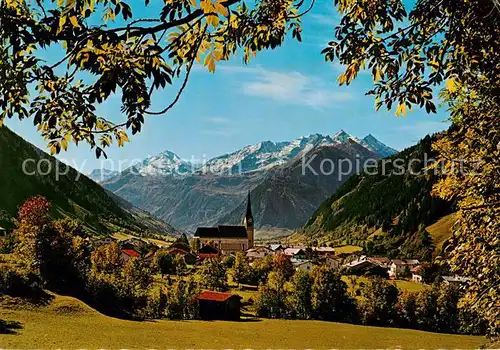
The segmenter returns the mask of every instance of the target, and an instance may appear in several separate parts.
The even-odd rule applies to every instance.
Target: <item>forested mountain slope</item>
[[[44,195],[53,205],[53,216],[57,217],[68,216],[81,220],[89,230],[97,234],[104,234],[122,229],[126,229],[136,232],[143,232],[150,231],[161,234],[175,233],[173,227],[132,206],[132,205],[110,193],[90,179],[55,159],[29,143],[5,127],[0,127],[0,225],[6,227],[12,227],[13,223],[12,218],[16,216],[18,206],[24,202],[29,196]],[[40,171],[35,171],[38,165]]]
[[[435,222],[452,211],[452,204],[431,196],[430,192],[438,177],[431,171],[424,171],[424,159],[432,159],[431,137],[427,136],[416,145],[386,159],[379,161],[377,167],[370,170],[370,175],[366,173],[353,176],[340,187],[337,192],[320,206],[298,235],[302,235],[308,240],[337,243],[350,243],[364,246],[370,254],[386,254],[391,257],[408,257],[429,258],[433,250],[433,242],[425,227]]]

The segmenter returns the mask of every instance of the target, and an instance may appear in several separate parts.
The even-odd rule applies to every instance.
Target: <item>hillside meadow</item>
[[[19,349],[33,348],[48,349],[58,348],[115,349],[123,348],[132,349],[163,348],[252,348],[256,349],[275,348],[312,348],[316,349],[339,348],[402,348],[406,349],[433,348],[477,348],[486,342],[485,337],[441,334],[403,329],[383,328],[317,321],[263,320],[248,318],[239,322],[217,321],[128,321],[104,316],[77,300],[69,297],[56,296],[49,304],[41,307],[7,308],[4,303],[0,311],[0,318],[21,322],[21,328],[13,330],[13,334],[0,335],[0,348]]]

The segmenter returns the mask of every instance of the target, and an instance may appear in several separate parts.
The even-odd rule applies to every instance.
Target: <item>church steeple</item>
[[[251,202],[250,191],[248,191],[247,208],[245,217],[247,221],[251,218],[253,219],[251,204]]]
[[[247,207],[246,214],[244,218],[244,225],[246,229],[247,233],[248,241],[248,248],[252,248],[254,244],[254,222],[252,212],[251,204],[250,191],[248,192]]]

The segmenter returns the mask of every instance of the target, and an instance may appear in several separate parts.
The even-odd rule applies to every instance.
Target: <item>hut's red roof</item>
[[[201,253],[197,255],[200,259],[204,259],[217,258],[218,256],[218,254],[212,254],[204,253],[206,254]]]
[[[202,300],[218,301],[222,302],[225,301],[232,297],[236,297],[241,298],[240,296],[228,293],[209,291],[202,291],[197,299]]]
[[[138,257],[140,256],[139,253],[134,250],[130,250],[129,249],[125,250],[122,250],[123,253],[129,256],[134,257]]]

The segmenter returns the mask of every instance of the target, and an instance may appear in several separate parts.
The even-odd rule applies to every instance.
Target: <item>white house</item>
[[[334,248],[330,247],[314,247],[312,248],[314,252],[315,253],[320,256],[331,256],[335,255],[335,251]]]
[[[272,250],[275,254],[284,253],[285,247],[280,244],[272,244],[268,245],[268,248]]]
[[[309,260],[300,261],[294,260],[296,261],[292,261],[292,263],[296,271],[297,270],[312,271],[313,265],[311,261]]]
[[[409,271],[421,263],[416,259],[410,259],[402,260],[396,259],[391,261],[389,265],[389,271],[388,269],[389,278],[393,279],[397,279],[399,274],[399,276],[407,270]]]
[[[324,265],[327,266],[332,269],[339,269],[341,264],[341,259],[334,256],[327,256],[323,258],[319,261]]]
[[[422,272],[422,266],[420,265],[415,267],[412,270],[411,268],[412,277],[412,281],[420,283],[422,283],[423,279],[421,272]]]
[[[104,238],[98,239],[93,242],[94,245],[97,246],[101,245],[110,244],[116,241],[112,238],[110,237],[106,237]]]
[[[461,285],[467,283],[470,279],[471,278],[456,276],[442,276],[443,283],[448,284]]]
[[[305,260],[306,258],[306,253],[304,249],[302,248],[287,248],[284,250],[284,254],[294,259],[299,260]]]
[[[250,261],[253,261],[257,259],[261,259],[265,257],[270,255],[274,255],[274,251],[269,248],[265,246],[256,246],[252,248],[251,248],[246,251],[246,255]]]

